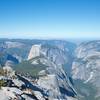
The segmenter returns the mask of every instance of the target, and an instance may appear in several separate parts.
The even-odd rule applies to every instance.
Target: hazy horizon
[[[94,39],[99,39],[100,37],[100,28],[99,30],[100,24],[100,1],[98,0],[0,0],[0,38],[22,38],[29,39],[38,38],[42,39],[46,38],[51,39]]]

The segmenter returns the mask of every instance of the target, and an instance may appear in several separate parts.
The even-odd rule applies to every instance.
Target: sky
[[[100,0],[0,0],[0,38],[44,38],[60,38],[65,39],[70,38],[74,39],[81,38],[100,38]]]

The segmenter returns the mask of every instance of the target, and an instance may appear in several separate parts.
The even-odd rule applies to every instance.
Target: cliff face
[[[93,87],[97,90],[97,94],[96,92],[94,99],[97,100],[99,100],[100,98],[100,84],[99,86],[100,80],[100,41],[92,41],[90,42],[85,42],[80,44],[77,48],[75,54],[75,58],[76,58],[74,62],[73,61],[72,71],[72,75],[74,79],[78,79],[83,81],[84,84],[92,84],[92,88]]]
[[[40,56],[40,53],[41,45],[33,45],[28,56],[28,60],[29,60],[38,56]]]

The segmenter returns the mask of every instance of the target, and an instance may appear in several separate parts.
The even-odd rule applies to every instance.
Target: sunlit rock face
[[[75,56],[76,58],[74,62],[73,61],[72,70],[72,75],[74,79],[80,79],[84,81],[84,84],[90,83],[97,89],[97,93],[96,98],[99,97],[100,97],[100,84],[99,86],[100,80],[100,41],[92,41],[90,42],[85,42],[80,44],[77,48],[75,52]]]
[[[40,53],[41,45],[33,45],[28,56],[28,60],[29,60],[36,57],[40,56]]]

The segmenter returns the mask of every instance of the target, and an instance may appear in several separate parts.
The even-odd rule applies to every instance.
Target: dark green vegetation
[[[4,80],[0,80],[0,89],[3,85],[3,87],[7,85],[5,81]]]
[[[32,62],[30,61],[24,61],[14,66],[14,68],[16,71],[17,72],[21,73],[22,74],[26,74],[30,75],[34,77],[37,77],[39,72],[42,70],[46,69],[47,66],[39,62],[37,63],[39,64],[32,64]]]
[[[95,97],[97,93],[97,92],[93,85],[89,83],[85,83],[87,84],[83,83],[83,81],[79,80],[75,80],[74,82],[76,91],[77,91],[79,95],[78,96],[79,100],[100,100],[100,98],[98,99],[95,98]]]
[[[6,82],[4,80],[0,80],[0,89],[2,86],[6,86]],[[4,71],[1,67],[0,69],[0,76],[5,76],[6,75],[6,71],[5,73]]]
[[[6,74],[2,68],[0,68],[0,76],[4,76]]]

